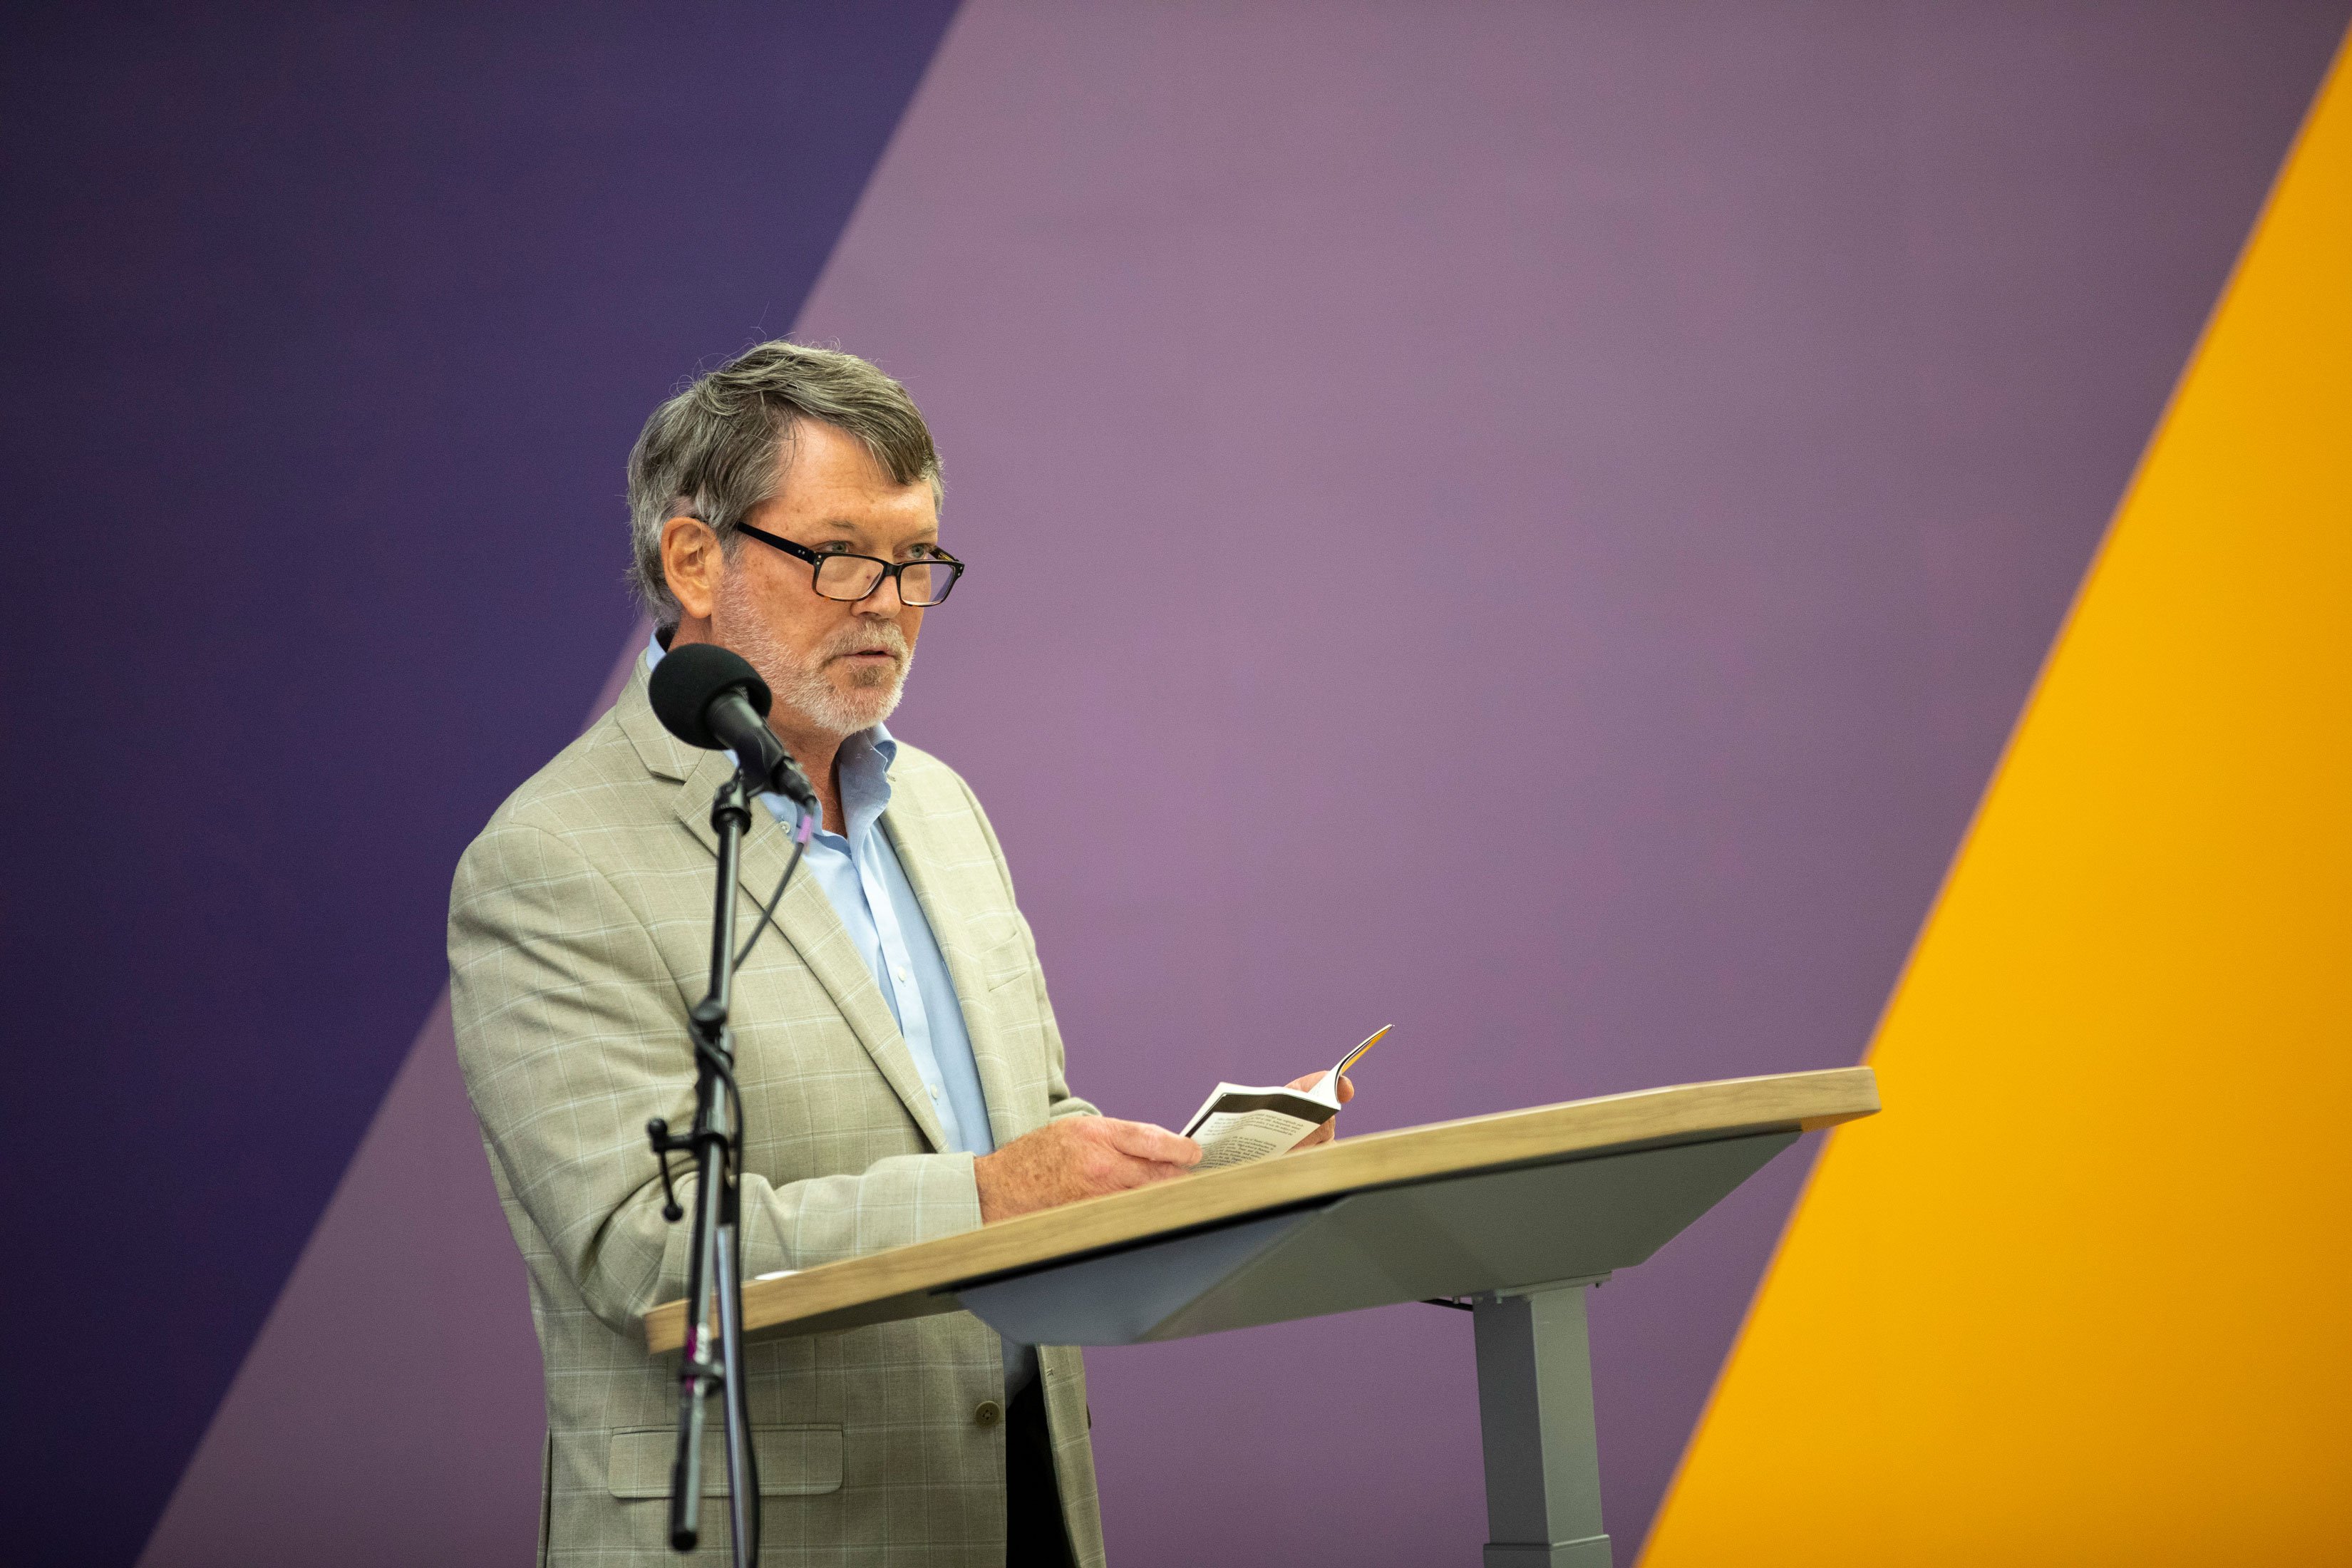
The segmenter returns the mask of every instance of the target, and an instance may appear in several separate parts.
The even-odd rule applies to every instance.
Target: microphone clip
[[[804,816],[819,811],[817,796],[807,775],[789,752],[778,744],[773,753],[775,761],[765,781],[759,778],[748,763],[743,770],[748,786],[759,792],[782,795],[794,803]]]

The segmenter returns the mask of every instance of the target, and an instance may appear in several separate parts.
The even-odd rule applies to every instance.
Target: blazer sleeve
[[[449,934],[453,1016],[462,1069],[488,1149],[513,1196],[594,1315],[616,1331],[633,1332],[647,1309],[684,1295],[689,1225],[664,1221],[662,1189],[645,1124],[658,1116],[682,1131],[692,1121],[694,1080],[686,999],[648,930],[611,882],[565,837],[530,824],[497,822],[464,855],[453,886]],[[928,1153],[884,1157],[861,1173],[776,1184],[748,1172],[741,1179],[743,1276],[809,1266],[977,1228],[982,1221],[970,1154]],[[694,1179],[685,1157],[674,1157],[680,1201],[692,1210]]]

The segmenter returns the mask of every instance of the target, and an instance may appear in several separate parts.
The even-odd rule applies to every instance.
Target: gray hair
[[[664,523],[674,515],[693,515],[710,525],[730,558],[740,544],[737,524],[778,493],[788,465],[793,431],[805,419],[829,424],[857,439],[898,484],[929,481],[936,503],[943,500],[942,470],[928,426],[905,388],[869,362],[849,353],[779,340],[759,344],[688,384],[653,412],[632,450],[628,465],[628,499],[633,554],[627,580],[657,625],[675,626],[683,611],[667,585],[660,548]]]

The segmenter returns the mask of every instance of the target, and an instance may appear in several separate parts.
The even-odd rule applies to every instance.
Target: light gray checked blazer
[[[614,709],[506,802],[462,858],[453,889],[448,945],[458,1051],[501,1201],[527,1262],[549,1402],[541,1561],[555,1565],[668,1564],[666,1503],[677,1397],[674,1357],[649,1357],[638,1324],[647,1308],[683,1296],[688,1224],[667,1224],[645,1123],[656,1115],[683,1129],[693,1114],[688,1011],[706,989],[715,846],[708,808],[731,763],[670,738],[649,709],[642,666]],[[731,1013],[747,1138],[741,1231],[746,1276],[814,1265],[974,1228],[981,1223],[971,1155],[952,1153],[889,1008],[822,889],[801,876],[737,979]],[[748,1346],[765,1564],[999,1564],[1004,1554],[1004,1385],[998,1336],[961,1313]],[[968,786],[936,758],[901,743],[884,822],[949,964],[999,1145],[1056,1117],[1095,1112],[1066,1089],[1061,1044],[1030,931],[1015,904],[1000,845]],[[1083,1565],[1104,1558],[1082,1367],[1076,1349],[1038,1352],[1070,1540]],[[790,852],[786,832],[756,808],[742,854],[738,917],[748,932]],[[727,1559],[724,1503],[710,1503],[698,1563]],[[704,1466],[709,1495],[724,1495],[716,1435]]]

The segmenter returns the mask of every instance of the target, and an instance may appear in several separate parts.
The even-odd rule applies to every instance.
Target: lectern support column
[[[1475,1298],[1475,1334],[1490,1539],[1485,1549],[1485,1568],[1611,1568],[1611,1546],[1602,1527],[1586,1313],[1590,1279]]]

